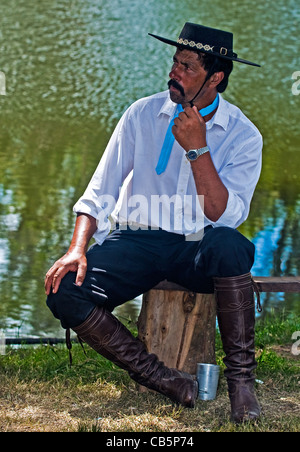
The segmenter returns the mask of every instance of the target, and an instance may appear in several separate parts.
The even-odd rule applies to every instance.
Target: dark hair
[[[232,61],[202,52],[198,52],[199,58],[203,63],[203,67],[210,75],[210,76],[217,72],[224,72],[224,77],[217,87],[217,91],[220,93],[224,92],[228,84],[229,75],[232,71],[233,67],[233,63]]]

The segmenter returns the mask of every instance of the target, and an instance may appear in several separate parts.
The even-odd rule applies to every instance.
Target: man
[[[219,94],[226,89],[233,61],[258,66],[240,58],[232,51],[232,33],[186,22],[177,42],[153,35],[157,39],[176,47],[170,74],[169,90],[135,102],[124,114],[114,132],[96,171],[84,194],[74,207],[77,217],[74,233],[68,252],[51,267],[46,276],[45,286],[48,306],[66,329],[71,328],[94,349],[127,371],[135,381],[159,392],[188,407],[193,407],[197,396],[197,383],[190,375],[164,366],[155,355],[147,353],[143,344],[131,334],[111,313],[115,307],[148,290],[162,280],[167,279],[195,291],[207,293],[216,291],[218,320],[224,346],[226,370],[233,421],[239,422],[259,417],[260,408],[254,393],[254,370],[256,366],[254,347],[254,324],[255,320],[253,286],[250,272],[254,259],[254,246],[235,229],[247,218],[252,196],[260,174],[262,142],[260,133],[238,108],[225,101]],[[117,228],[110,234],[110,223],[107,217],[112,213]],[[89,242],[93,236],[97,242],[87,251]]]

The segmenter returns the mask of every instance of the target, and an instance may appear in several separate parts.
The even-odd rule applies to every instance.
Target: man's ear
[[[222,71],[220,72],[216,72],[210,77],[209,82],[209,86],[213,88],[220,84],[222,81],[224,77],[224,72]]]

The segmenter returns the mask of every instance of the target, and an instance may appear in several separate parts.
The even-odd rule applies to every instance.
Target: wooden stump
[[[215,338],[216,316],[216,306],[214,294],[201,294],[180,290],[165,290],[153,289],[143,295],[143,300],[141,312],[138,321],[139,338],[144,342],[149,352],[155,353],[166,366],[183,370],[191,374],[196,374],[196,366],[198,362],[215,363]]]

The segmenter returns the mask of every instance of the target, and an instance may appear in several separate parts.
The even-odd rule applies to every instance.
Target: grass
[[[86,346],[88,356],[84,355],[79,345],[73,346],[73,367],[69,367],[68,354],[64,346],[23,346],[18,349],[7,349],[6,354],[0,357],[0,432],[200,432],[298,432],[300,428],[300,355],[291,352],[293,332],[300,331],[299,319],[280,317],[258,322],[256,337],[256,350],[258,364],[257,375],[257,394],[263,408],[263,413],[260,421],[237,426],[230,422],[230,410],[225,378],[221,375],[217,398],[210,402],[198,401],[194,410],[179,407],[160,395],[152,392],[140,393],[126,373],[98,355]],[[223,354],[220,339],[218,335],[216,347],[217,362],[224,368],[222,361]],[[300,350],[300,345],[292,351]]]

